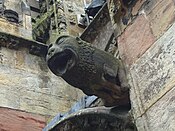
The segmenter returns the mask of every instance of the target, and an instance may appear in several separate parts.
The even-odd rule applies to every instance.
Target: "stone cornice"
[[[45,57],[45,56],[47,52],[47,45],[44,44],[36,41],[27,39],[22,37],[9,34],[4,32],[0,32],[0,46],[7,47],[5,48],[13,49],[17,50],[21,48],[26,48],[28,49],[30,54],[36,55],[38,56]]]

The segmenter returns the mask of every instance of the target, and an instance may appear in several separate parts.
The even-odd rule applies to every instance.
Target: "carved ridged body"
[[[90,46],[85,43],[81,43],[80,45],[79,43],[78,55],[79,53],[79,60],[75,66],[61,77],[66,81],[75,87],[79,88],[85,92],[87,94],[92,95],[93,90],[89,88],[92,87],[97,84],[100,84],[103,80],[102,78],[105,74],[104,69],[104,65],[108,65],[114,70],[116,75],[117,75],[118,66],[115,66],[119,64],[117,64],[117,60],[111,56],[110,58],[109,55],[100,50]],[[112,61],[108,61],[109,59],[113,59]],[[115,80],[114,83],[115,85]]]
[[[76,39],[72,37],[65,36],[58,39],[56,43],[52,46],[50,48],[48,52],[47,60],[49,68],[51,69],[53,73],[57,75],[62,77],[66,82],[73,86],[82,90],[85,94],[90,95],[96,95],[106,100],[105,104],[110,106],[114,104],[118,104],[120,105],[128,103],[129,100],[128,95],[128,90],[125,90],[125,86],[123,89],[121,86],[123,82],[124,82],[122,77],[123,73],[124,72],[120,71],[121,66],[120,61],[108,53],[104,51],[98,49],[81,40],[78,38]],[[119,76],[119,72],[121,72],[122,75]],[[65,67],[64,64],[59,64],[61,63],[65,63]]]

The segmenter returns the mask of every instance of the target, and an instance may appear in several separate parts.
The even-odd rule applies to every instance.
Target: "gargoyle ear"
[[[48,49],[52,47],[53,46],[53,42],[52,44],[51,42],[47,48]]]

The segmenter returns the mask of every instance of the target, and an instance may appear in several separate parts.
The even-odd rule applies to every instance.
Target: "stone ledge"
[[[31,54],[39,56],[44,56],[42,57],[46,56],[47,50],[47,45],[44,44],[36,41],[23,38],[24,37],[17,36],[3,32],[0,32],[0,46],[6,47],[12,49],[18,50],[20,48],[27,48]]]

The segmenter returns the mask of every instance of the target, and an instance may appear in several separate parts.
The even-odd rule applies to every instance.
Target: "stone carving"
[[[20,45],[19,44],[19,40],[17,39],[10,38],[9,42],[7,46],[8,48],[13,49],[18,49]]]
[[[19,17],[17,12],[9,9],[7,10],[8,9],[4,10],[4,15],[8,21],[18,23],[19,21]]]
[[[69,18],[69,23],[72,25],[76,25],[76,16],[74,15],[70,15]]]
[[[19,41],[19,39],[17,39],[11,38],[9,34],[5,35],[5,34],[0,33],[0,45],[11,49],[18,49],[20,44]]]
[[[59,37],[55,43],[50,45],[48,51],[46,59],[49,68],[55,75],[60,76],[67,82],[71,85],[82,90],[85,94],[90,95],[95,95],[103,99],[105,106],[124,105],[129,105],[128,86],[124,68],[120,60],[115,58],[111,55],[106,52],[93,47],[88,43],[84,41],[77,37],[77,38],[72,37],[64,35]]]
[[[0,34],[0,41],[1,45],[4,45],[5,46],[8,40],[8,37],[6,35]]]
[[[42,43],[31,40],[25,39],[24,38],[15,36],[7,33],[1,32],[0,33],[0,46],[12,49],[17,50],[20,48],[27,48],[29,51],[29,53],[39,56],[45,57],[47,52],[47,45],[43,44]],[[1,58],[1,54],[0,56]]]

